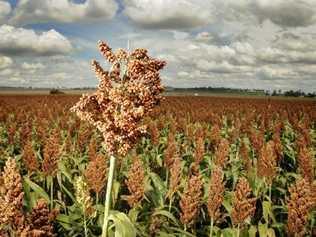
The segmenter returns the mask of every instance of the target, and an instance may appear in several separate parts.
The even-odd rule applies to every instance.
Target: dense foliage
[[[112,206],[110,231],[117,236],[219,236],[293,236],[315,236],[315,205],[316,187],[315,183],[316,103],[311,100],[290,100],[202,97],[168,97],[145,120],[144,124],[149,124],[149,132],[127,156],[118,157],[118,161],[112,196]],[[85,122],[80,121],[69,109],[79,98],[75,96],[53,95],[49,96],[0,96],[0,236],[52,236],[97,236],[101,234],[108,157],[102,144],[102,134]]]

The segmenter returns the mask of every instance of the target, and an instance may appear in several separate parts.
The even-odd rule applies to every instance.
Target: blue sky
[[[97,40],[106,40],[112,48],[126,47],[128,39],[132,48],[141,47],[147,48],[152,55],[166,60],[168,65],[162,74],[163,83],[168,86],[183,87],[209,86],[222,87],[294,90],[299,89],[309,92],[316,91],[316,1],[312,0],[224,0],[69,0],[0,0],[0,86],[69,87],[95,86],[97,82],[89,64],[92,59],[103,61],[96,49]]]

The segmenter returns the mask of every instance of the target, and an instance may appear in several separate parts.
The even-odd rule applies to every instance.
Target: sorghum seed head
[[[236,188],[234,192],[232,204],[233,206],[231,215],[232,221],[234,225],[243,224],[246,219],[253,216],[256,207],[255,206],[256,198],[251,198],[251,189],[249,184],[246,178],[242,177],[243,178],[240,178],[237,184]]]
[[[183,224],[188,225],[192,225],[197,217],[199,213],[201,204],[201,200],[203,193],[203,184],[201,176],[199,174],[195,174],[190,177],[186,188],[181,198],[180,203],[181,212],[180,219]]]

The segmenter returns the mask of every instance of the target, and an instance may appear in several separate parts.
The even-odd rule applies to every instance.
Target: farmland
[[[315,182],[316,102],[312,100],[285,100],[250,98],[168,96],[143,121],[148,127],[147,133],[127,155],[118,157],[114,177],[109,232],[111,236],[162,236],[248,236],[295,236],[315,236],[316,217],[315,206],[316,187]],[[22,233],[28,228],[36,229],[40,236],[99,236],[102,230],[103,210],[109,158],[104,148],[102,136],[99,131],[86,122],[80,120],[70,109],[78,100],[78,95],[1,95],[0,100],[0,169],[2,173],[0,191],[0,236],[9,236],[8,233]],[[22,227],[17,224],[22,221],[26,223]]]

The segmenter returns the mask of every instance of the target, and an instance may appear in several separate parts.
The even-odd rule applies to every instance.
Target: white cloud
[[[7,76],[13,74],[13,69],[9,68],[4,68],[6,69],[1,69],[0,72],[0,76]]]
[[[221,62],[219,63],[212,61],[208,61],[204,59],[200,60],[199,59],[196,63],[197,68],[203,71],[208,71],[216,73],[230,73],[237,72],[238,70],[237,68],[226,61]]]
[[[212,42],[214,40],[214,36],[212,35],[208,32],[202,31],[204,32],[199,32],[196,36],[196,40],[198,41],[207,43],[208,42]]]
[[[280,35],[278,35],[276,40],[273,43],[275,46],[284,50],[296,51],[303,52],[307,52],[314,51],[316,47],[316,36],[303,34],[303,36],[299,34],[295,34],[291,32],[285,32]]]
[[[207,1],[201,0],[125,0],[125,8],[124,12],[133,22],[142,27],[147,28],[177,29],[182,28],[189,28],[201,26],[205,25],[213,20],[213,16],[214,9],[211,4]]]
[[[13,60],[9,57],[3,56],[0,55],[0,69],[4,69],[9,67],[13,64]]]
[[[9,3],[8,2],[0,1],[0,24],[6,20],[11,11],[11,7]]]
[[[265,48],[258,50],[257,57],[258,60],[260,60],[265,63],[275,64],[284,63],[298,63],[311,64],[315,64],[316,62],[316,52],[314,51],[305,52],[297,51],[284,50],[277,48],[271,47],[267,47],[269,48]]]
[[[264,80],[278,80],[282,79],[289,80],[295,78],[296,78],[300,75],[299,74],[291,69],[286,67],[274,66],[264,66],[256,71],[256,74],[257,78]]]
[[[315,23],[316,19],[316,0],[272,0],[274,1],[268,0],[256,0],[254,5],[255,9],[254,12],[261,21],[267,19],[271,20],[275,24],[286,27],[292,27],[307,26]]]
[[[254,21],[263,22],[266,20],[268,20],[279,26],[284,27],[302,27],[314,24],[316,21],[316,0],[237,0],[224,0],[226,1],[218,0],[212,0],[213,4],[216,6],[217,12],[218,17],[230,21],[243,21],[247,24],[253,24]]]
[[[21,64],[21,68],[30,73],[37,73],[41,70],[45,69],[46,66],[41,63],[37,62],[39,63],[29,63],[25,62]]]
[[[6,25],[2,25],[0,28],[0,36],[1,34],[0,43],[0,53],[11,55],[42,55],[46,56],[60,54],[67,54],[72,51],[73,47],[68,39],[53,29],[46,32],[38,33],[31,29],[17,28],[12,26]]]
[[[26,62],[22,60],[18,60],[14,62],[14,68],[12,66],[0,71],[0,86],[22,86],[45,87],[62,87],[60,86],[69,87],[92,87],[97,85],[97,80],[88,60],[75,59],[68,56],[53,56],[49,57],[41,57],[39,62],[39,58],[31,58]]]
[[[189,28],[201,26],[211,23],[222,24],[223,20],[229,22],[243,22],[243,24],[251,25],[255,24],[262,23],[268,20],[274,24],[283,27],[302,27],[312,25],[316,23],[316,0],[223,0],[159,0],[125,0],[125,13],[133,22],[142,27],[147,28],[174,29]],[[205,40],[205,35],[201,34],[197,39]]]
[[[177,76],[181,78],[182,77],[187,77],[191,74],[190,73],[185,71],[181,71],[177,73]]]
[[[181,87],[188,86],[214,86],[273,89],[277,88],[292,89],[303,89],[307,91],[311,91],[315,90],[316,67],[313,66],[316,64],[316,51],[312,50],[314,42],[312,35],[297,34],[295,29],[285,32],[277,32],[272,34],[265,44],[256,45],[256,38],[250,38],[243,41],[235,41],[233,40],[225,45],[216,45],[212,40],[214,33],[207,32],[192,34],[186,37],[174,37],[174,34],[163,33],[159,36],[153,35],[140,36],[134,39],[134,47],[144,47],[149,49],[150,53],[162,59],[167,60],[167,66],[163,72],[163,82],[170,86],[177,86]],[[295,32],[295,36],[288,36],[289,32]]]
[[[20,0],[18,4],[14,11],[13,17],[10,19],[10,23],[20,25],[24,25],[29,23],[44,22],[50,22],[54,21],[59,22],[68,22],[87,21],[99,19],[108,19],[112,18],[115,14],[118,8],[118,6],[115,0],[87,0],[83,3],[75,3],[71,1],[67,0]]]

